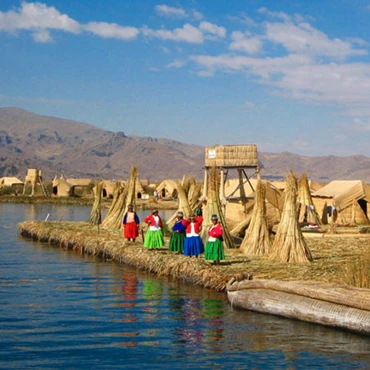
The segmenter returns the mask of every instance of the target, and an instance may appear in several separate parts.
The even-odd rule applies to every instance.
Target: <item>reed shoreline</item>
[[[245,256],[239,249],[227,249],[225,253],[226,259],[218,266],[201,258],[191,258],[168,251],[169,235],[165,235],[165,247],[157,250],[149,250],[144,247],[140,236],[135,243],[123,239],[122,230],[106,229],[83,222],[61,222],[25,221],[17,225],[21,236],[27,238],[77,252],[81,254],[88,254],[132,266],[155,274],[159,276],[166,276],[172,279],[178,279],[210,289],[224,292],[228,281],[239,274],[247,272],[257,279],[274,279],[286,281],[302,280],[307,281],[319,281],[347,285],[353,285],[350,267],[356,265],[370,250],[370,234],[346,234],[313,236],[307,235],[306,240],[313,255],[313,263],[279,263],[269,261],[262,257]]]

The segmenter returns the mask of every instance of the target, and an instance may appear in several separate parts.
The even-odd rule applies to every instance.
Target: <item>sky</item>
[[[166,138],[199,145],[257,144],[258,151],[274,153],[289,152],[309,156],[334,155],[370,155],[370,0],[176,0],[88,0],[62,0],[32,1],[0,0],[0,107],[16,106],[39,114],[59,117],[88,123],[114,132],[121,131],[130,136],[134,135]]]

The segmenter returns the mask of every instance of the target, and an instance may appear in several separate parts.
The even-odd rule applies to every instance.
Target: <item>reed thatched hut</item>
[[[171,179],[167,179],[163,181],[157,186],[156,190],[158,194],[161,198],[173,198],[177,196],[178,194],[178,190],[176,181]]]
[[[318,190],[312,193],[312,199],[316,208],[319,212],[319,214],[323,214],[326,212],[325,207],[335,207],[337,214],[336,222],[340,224],[369,224],[370,206],[370,186],[363,181],[359,180],[351,180],[347,181],[341,180],[335,180]]]

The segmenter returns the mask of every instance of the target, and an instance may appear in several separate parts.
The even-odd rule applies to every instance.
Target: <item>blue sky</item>
[[[161,137],[199,145],[232,144],[258,144],[258,151],[271,152],[287,151],[309,156],[362,154],[370,157],[370,0],[281,0],[154,1],[150,0],[55,0],[35,2],[30,1],[0,0],[0,107],[17,106],[39,114],[55,116],[85,122],[113,131],[122,131],[129,135]]]

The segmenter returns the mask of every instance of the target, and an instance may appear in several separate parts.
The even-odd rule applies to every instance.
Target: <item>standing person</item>
[[[170,238],[170,242],[169,249],[170,251],[182,253],[183,251],[185,235],[186,226],[185,225],[185,221],[183,218],[183,213],[184,212],[180,211],[177,214],[177,220],[174,225],[172,229],[173,230]]]
[[[144,223],[145,221],[149,227],[146,233],[144,243],[144,247],[151,249],[159,248],[164,246],[163,231],[162,233],[163,226],[161,217],[158,214],[158,210],[156,209],[152,211],[152,214],[145,218]]]
[[[197,216],[203,216],[203,204],[201,201],[197,206],[194,211],[194,214]]]
[[[223,246],[222,241],[223,230],[221,225],[218,221],[218,216],[214,214],[211,217],[212,224],[209,229],[208,232],[209,237],[205,249],[205,254],[204,258],[207,260],[213,260],[216,265],[220,264],[220,260],[225,260],[224,254],[224,250]]]
[[[202,216],[191,215],[188,220],[184,220],[184,224],[186,225],[186,236],[184,242],[184,255],[191,257],[194,256],[198,257],[200,254],[204,253],[204,246],[201,238],[199,235],[201,227],[203,220]]]
[[[138,230],[140,221],[138,216],[134,210],[132,205],[128,205],[128,210],[125,214],[123,219],[124,233],[124,238],[129,241],[132,239],[134,243],[136,241],[135,240],[138,236]]]

